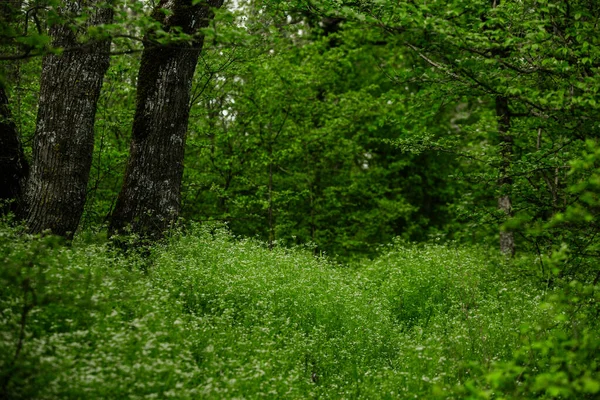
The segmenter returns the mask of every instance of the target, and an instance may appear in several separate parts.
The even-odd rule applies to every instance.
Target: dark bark
[[[71,238],[77,228],[83,212],[94,144],[94,127],[96,108],[104,76],[109,64],[110,40],[106,39],[81,47],[76,51],[66,51],[61,55],[48,55],[44,57],[40,88],[37,123],[34,141],[32,166],[25,193],[26,209],[24,215],[29,231],[34,233],[49,230],[54,234]],[[65,19],[78,15],[82,6],[95,7],[86,25],[106,24],[112,21],[113,11],[105,1],[98,0],[83,1],[68,1],[62,11]],[[50,31],[54,47],[77,48],[80,32],[65,23],[51,27]]]
[[[28,165],[23,153],[22,145],[17,128],[12,118],[6,84],[15,74],[14,64],[0,70],[0,215],[9,212],[16,213],[21,204],[23,188],[28,172]],[[5,28],[16,25],[15,18],[21,6],[21,0],[0,1],[0,22]],[[10,53],[15,50],[11,43],[4,43],[6,38],[2,38],[3,47],[1,53]]]
[[[503,96],[496,96],[496,114],[498,121],[498,129],[501,161],[499,173],[500,177],[499,182],[501,195],[498,199],[498,207],[508,217],[512,216],[512,204],[510,194],[510,189],[512,185],[512,180],[509,172],[513,147],[513,139],[510,133],[510,119],[509,102],[507,98]],[[505,255],[514,256],[515,250],[514,233],[508,230],[500,230],[500,251]]]
[[[21,142],[9,108],[8,99],[5,88],[0,85],[0,214],[4,214],[8,211],[16,212],[20,205],[22,197],[22,191],[28,171],[28,165],[23,153]]]
[[[110,235],[130,230],[144,238],[157,239],[176,222],[180,211],[180,189],[183,172],[184,151],[189,112],[190,93],[194,71],[203,45],[203,38],[198,28],[206,27],[214,16],[211,7],[220,7],[224,0],[212,0],[195,5],[189,0],[161,0],[152,17],[160,22],[164,31],[168,32],[179,26],[184,33],[196,35],[193,43],[180,43],[147,46],[143,53],[138,77],[136,113],[134,118],[131,147],[123,184],[112,216],[109,231]],[[150,33],[145,43],[151,43],[153,38]],[[168,8],[169,14],[160,10]]]

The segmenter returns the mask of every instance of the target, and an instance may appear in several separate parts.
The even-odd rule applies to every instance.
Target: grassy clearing
[[[4,229],[0,236],[0,256],[3,261],[0,290],[0,365],[3,395],[10,399],[141,398],[463,398],[468,395],[485,397],[491,393],[489,377],[522,346],[525,326],[540,326],[553,318],[548,308],[540,307],[547,295],[525,281],[509,277],[502,262],[480,250],[432,245],[390,245],[378,259],[349,267],[318,258],[303,249],[269,249],[254,240],[234,238],[222,228],[198,228],[153,251],[150,264],[134,256],[124,257],[104,245],[79,243],[67,249],[51,238],[31,240]]]

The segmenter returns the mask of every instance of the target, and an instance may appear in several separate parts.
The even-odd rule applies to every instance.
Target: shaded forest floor
[[[598,329],[593,315],[597,312],[598,286],[575,284],[560,286],[536,281],[525,267],[504,260],[481,248],[428,244],[415,245],[398,243],[383,247],[377,259],[344,265],[313,255],[308,248],[269,248],[261,242],[231,236],[223,227],[196,227],[151,250],[151,256],[123,255],[103,243],[80,236],[70,248],[53,238],[27,238],[6,227],[0,230],[0,362],[2,399],[224,398],[532,398],[593,398],[600,390],[598,379]]]

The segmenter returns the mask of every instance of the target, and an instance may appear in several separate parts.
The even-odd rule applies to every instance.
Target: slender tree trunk
[[[510,176],[510,169],[513,150],[513,138],[510,133],[511,119],[508,97],[500,95],[496,95],[495,102],[501,162],[500,160],[499,177],[500,195],[498,199],[498,208],[508,217],[512,217],[512,202],[510,194],[512,185],[512,179]],[[515,246],[514,235],[512,231],[501,229],[499,233],[500,239],[500,252],[511,257],[515,255]],[[491,50],[494,57],[505,58],[509,55],[509,49],[505,47],[498,47]],[[491,7],[496,8],[500,6],[501,0],[491,0]]]
[[[500,174],[499,184],[501,193],[498,199],[498,207],[508,217],[512,216],[512,204],[510,194],[510,190],[512,183],[509,170],[511,162],[513,143],[513,139],[510,133],[510,127],[511,119],[508,99],[503,96],[496,96],[496,114],[498,121],[498,132],[499,136],[501,161],[499,174]],[[500,230],[500,251],[504,254],[513,256],[515,252],[515,245],[513,232],[506,230]]]
[[[268,191],[268,215],[269,237],[269,250],[272,250],[275,238],[274,226],[273,219],[273,154],[272,143],[269,143],[269,167],[268,174],[269,172]]]
[[[214,16],[210,7],[220,7],[224,0],[210,0],[192,6],[192,0],[161,0],[151,16],[161,24],[164,31],[169,32],[175,27],[180,27],[184,33],[197,35],[193,43],[178,43],[160,46],[152,45],[145,48],[142,56],[137,85],[137,101],[129,156],[123,184],[111,220],[109,234],[122,233],[129,229],[143,238],[156,239],[175,223],[179,215],[181,198],[180,189],[183,172],[184,151],[189,112],[190,93],[194,71],[203,45],[203,38],[198,32],[200,27],[206,27]]]
[[[76,230],[83,212],[94,144],[94,127],[96,108],[104,76],[109,64],[110,39],[81,45],[77,41],[82,32],[64,23],[50,28],[53,46],[67,49],[60,55],[48,55],[44,57],[40,88],[37,123],[34,140],[32,166],[25,193],[26,211],[24,216],[30,232],[40,232],[48,229],[55,234],[71,238]],[[63,10],[65,18],[81,15],[83,7],[94,7],[87,26],[112,22],[113,11],[104,0],[90,0],[85,1],[67,1]]]

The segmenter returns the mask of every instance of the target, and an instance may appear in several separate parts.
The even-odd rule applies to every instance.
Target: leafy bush
[[[543,295],[541,291],[510,273],[506,261],[479,248],[467,249],[436,245],[405,246],[397,243],[383,255],[367,265],[360,273],[370,277],[371,285],[368,291],[387,299],[388,309],[404,334],[402,344],[401,357],[396,361],[406,375],[407,395],[413,393],[436,395],[442,398],[464,398],[466,391],[465,384],[482,379],[496,361],[510,359],[514,348],[520,344],[520,327],[522,323],[532,323],[546,319],[548,314],[539,308]]]
[[[550,312],[553,318],[533,325],[523,324],[521,331],[521,344],[515,349],[513,359],[496,363],[487,375],[485,384],[472,388],[472,394],[478,398],[540,398],[547,399],[564,398],[589,399],[596,398],[600,392],[600,381],[597,376],[600,366],[600,337],[597,323],[599,291],[597,286],[585,285],[578,282],[572,282],[561,289],[554,290],[541,306]]]
[[[161,300],[160,294],[139,271],[140,260],[133,257],[126,258],[114,253],[104,245],[88,244],[75,245],[71,248],[61,246],[55,237],[23,237],[5,228],[0,231],[0,253],[3,264],[0,277],[0,339],[0,361],[2,398],[13,399],[36,398],[135,398],[160,393],[191,376],[192,363],[187,362],[185,344],[181,340],[179,331],[171,318],[176,316],[171,306]]]
[[[562,241],[560,249],[555,249],[551,257],[546,257],[548,283],[551,289],[541,305],[551,317],[533,324],[523,324],[521,331],[521,344],[517,347],[511,360],[497,363],[487,377],[487,384],[479,386],[472,392],[479,397],[488,398],[493,394],[498,398],[568,398],[585,399],[597,398],[600,391],[600,380],[597,375],[600,370],[600,330],[598,324],[600,289],[596,250],[598,246],[596,237],[600,186],[600,172],[598,168],[600,150],[595,142],[589,141],[587,149],[571,162],[570,176],[578,178],[568,189],[577,198],[562,212],[556,214],[545,228],[547,233],[555,233]]]

